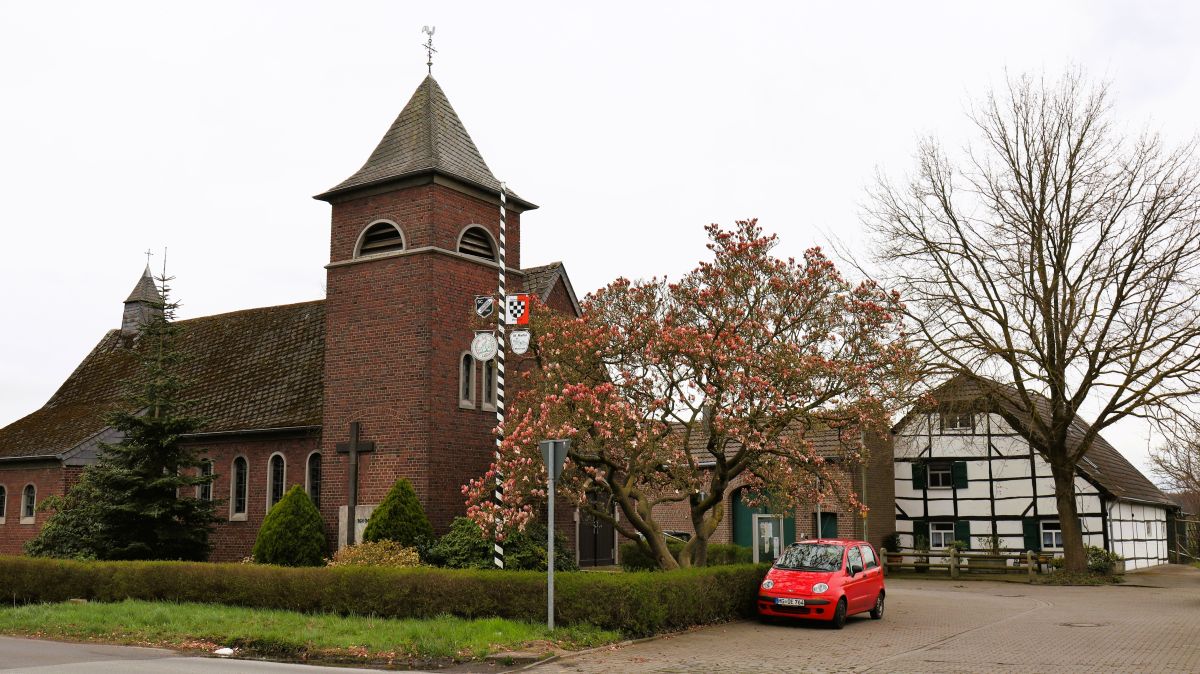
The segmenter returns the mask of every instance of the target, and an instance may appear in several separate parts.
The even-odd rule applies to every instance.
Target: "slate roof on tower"
[[[322,378],[324,358],[324,301],[313,302],[253,309],[181,321],[178,348],[184,359],[178,374],[184,385],[183,397],[194,402],[193,412],[205,420],[200,433],[319,426],[323,401]],[[0,459],[64,458],[107,429],[106,415],[121,405],[124,383],[140,372],[137,353],[147,342],[110,330],[42,408],[0,430]]]
[[[380,185],[399,179],[429,173],[436,173],[457,179],[490,192],[499,193],[500,183],[490,170],[441,87],[432,76],[426,76],[363,166],[353,175],[316,198],[324,199],[362,188]],[[537,207],[522,200],[510,191],[507,195],[528,207]]]
[[[137,283],[124,303],[137,302],[141,302],[156,303],[161,302],[159,291],[153,279],[149,265],[147,265],[142,276]]]

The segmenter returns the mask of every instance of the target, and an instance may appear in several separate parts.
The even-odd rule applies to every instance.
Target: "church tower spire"
[[[162,299],[154,280],[148,263],[144,271],[124,303],[121,332],[126,335],[135,335],[139,333],[142,326],[157,314],[161,314],[161,305]]]

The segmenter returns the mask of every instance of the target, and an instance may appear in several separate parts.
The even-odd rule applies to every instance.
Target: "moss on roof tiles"
[[[324,301],[313,302],[260,308],[180,321],[179,348],[185,359],[180,372],[185,398],[194,402],[194,412],[206,420],[201,432],[210,432],[320,425],[321,421],[324,342]],[[105,415],[122,404],[123,384],[139,373],[136,351],[145,345],[114,330],[108,332],[42,408],[0,430],[0,458],[56,456],[80,444],[105,428]]]

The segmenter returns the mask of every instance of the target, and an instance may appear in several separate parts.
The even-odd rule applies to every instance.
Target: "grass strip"
[[[238,648],[241,655],[289,660],[456,661],[478,660],[496,652],[526,650],[545,652],[585,648],[621,640],[620,634],[586,626],[575,626],[548,631],[544,625],[494,618],[470,620],[448,616],[425,619],[390,619],[240,608],[210,604],[155,602],[129,600],[116,603],[40,604],[0,608],[0,633],[54,639],[157,646],[188,650],[211,650],[226,646]]]

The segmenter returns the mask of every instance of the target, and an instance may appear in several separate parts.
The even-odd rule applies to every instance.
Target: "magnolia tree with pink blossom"
[[[862,460],[864,434],[888,428],[892,413],[904,403],[914,377],[914,354],[904,339],[900,298],[870,282],[850,284],[817,247],[807,251],[802,261],[773,256],[776,240],[751,219],[726,230],[714,224],[707,228],[711,256],[677,282],[617,280],[585,299],[582,318],[549,311],[534,312],[531,356],[537,363],[516,378],[517,396],[506,419],[500,462],[464,488],[470,517],[495,536],[522,527],[539,515],[546,498],[546,477],[537,442],[553,437],[572,440],[558,495],[612,524],[625,536],[640,543],[665,569],[705,564],[708,541],[726,514],[729,486],[746,484],[753,498],[786,510],[801,502],[839,500],[862,511],[866,508],[832,476],[830,463],[813,449],[811,432],[836,430],[850,462]],[[676,559],[665,545],[659,505],[685,504],[695,533]],[[491,500],[496,473],[502,475],[504,503]]]

